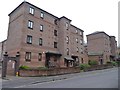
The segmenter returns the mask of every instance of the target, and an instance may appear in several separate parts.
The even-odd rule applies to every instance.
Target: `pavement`
[[[72,74],[59,75],[55,76],[51,76],[37,77],[22,77],[8,76],[4,79],[2,79],[2,87],[5,88],[13,88],[13,87],[15,88],[18,87],[16,88],[20,87],[18,88],[25,86],[23,85],[28,85],[40,83],[49,82],[54,81],[67,79],[72,78],[78,76],[83,76],[93,74],[100,73],[112,70],[113,69],[113,70],[117,68],[110,68],[110,69],[99,70],[87,72],[76,73]]]

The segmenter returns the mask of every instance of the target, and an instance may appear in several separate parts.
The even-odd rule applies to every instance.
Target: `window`
[[[33,15],[34,15],[34,8],[30,7],[29,9],[29,13]]]
[[[69,48],[67,48],[67,55],[69,55]]]
[[[79,62],[79,58],[76,58],[76,62]]]
[[[26,52],[25,57],[26,62],[27,61],[31,61],[31,52]]]
[[[67,35],[66,39],[66,43],[69,44],[69,37]]]
[[[80,52],[82,53],[80,54],[83,54],[83,50],[82,47]]]
[[[80,42],[81,46],[83,44],[83,40],[81,38]]]
[[[68,30],[69,25],[70,24],[66,23],[66,29]]]
[[[54,22],[55,25],[57,25],[57,19],[55,19]]]
[[[27,36],[27,44],[32,44],[32,36],[28,35]]]
[[[39,38],[39,44],[41,47],[43,42],[42,38]]]
[[[57,48],[57,42],[54,42],[54,48]]]
[[[29,19],[28,24],[28,28],[33,29],[33,21],[30,21]]]
[[[76,51],[79,52],[79,49],[78,46]]]
[[[81,59],[81,63],[84,63],[84,61],[82,57]]]
[[[54,30],[54,36],[57,36],[57,30]]]
[[[78,43],[78,38],[76,38],[76,42]]]
[[[43,31],[43,25],[40,25],[40,31]]]
[[[78,31],[76,28],[76,33],[77,35]]]
[[[44,16],[44,13],[42,12],[41,11],[40,16],[43,20]]]
[[[80,35],[82,35],[82,32],[80,30]]]
[[[41,61],[42,59],[42,54],[40,52],[38,55],[38,61]]]

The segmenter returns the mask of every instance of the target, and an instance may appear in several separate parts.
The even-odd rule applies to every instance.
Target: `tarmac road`
[[[17,78],[18,77],[12,78],[9,80],[3,80],[3,81],[2,87],[5,88],[118,88],[118,68],[112,68],[110,69],[100,70],[88,72],[85,72],[73,74],[61,75],[57,76],[43,77],[23,77],[25,78],[21,77]]]

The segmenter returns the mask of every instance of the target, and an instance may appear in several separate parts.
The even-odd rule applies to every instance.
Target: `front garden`
[[[109,68],[116,67],[120,65],[120,62],[115,61],[117,62],[113,61],[109,61],[105,64],[99,65],[97,61],[91,60],[87,63],[89,64],[80,64],[80,66],[79,66],[82,71],[87,71],[100,70]]]
[[[77,67],[68,67],[54,68],[40,67],[35,68],[31,68],[27,66],[21,65],[19,69],[19,76],[47,76],[56,75],[67,74],[74,73],[78,73],[82,71],[86,72],[87,71],[100,70],[104,69],[111,68],[119,66],[120,62],[110,61],[109,60],[106,64],[100,65],[99,65],[97,61],[90,60],[88,63],[89,64],[81,64]]]

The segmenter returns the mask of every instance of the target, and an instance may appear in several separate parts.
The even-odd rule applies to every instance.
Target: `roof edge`
[[[58,18],[58,17],[42,9],[26,1],[24,1],[18,6],[9,14],[7,15],[9,16],[14,12],[22,5],[25,3],[26,3],[42,11],[56,18]]]
[[[83,33],[84,31],[83,30],[71,24],[71,26],[72,26],[82,31]]]
[[[90,34],[86,35],[87,36],[93,35],[101,33],[103,33],[110,37],[108,34],[103,31],[97,31],[99,32],[94,32]]]

